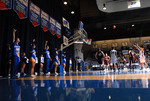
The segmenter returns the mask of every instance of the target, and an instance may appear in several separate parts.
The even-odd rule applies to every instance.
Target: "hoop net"
[[[83,42],[86,44],[91,45],[92,41],[92,39],[83,39]]]
[[[79,30],[75,30],[74,35],[71,36],[68,40],[66,39],[65,38],[64,41],[65,44],[65,41],[66,40],[67,44],[64,45],[67,45],[65,46],[62,45],[61,50],[65,49],[66,48],[75,43],[81,44],[85,44],[83,43],[90,45],[91,45],[92,39],[88,39],[88,37],[87,32],[83,29],[77,29]]]

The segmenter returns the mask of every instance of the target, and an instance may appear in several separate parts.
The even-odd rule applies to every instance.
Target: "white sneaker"
[[[35,75],[31,75],[31,77],[35,77]]]
[[[20,72],[18,72],[16,76],[19,78],[20,76]]]
[[[12,74],[8,74],[8,77],[12,76],[10,75]]]
[[[45,75],[48,76],[50,75],[50,72],[49,72]]]
[[[55,71],[55,75],[58,75],[57,71],[56,73]]]
[[[43,75],[45,73],[41,72],[40,71],[40,75]]]
[[[35,73],[36,77],[38,74],[36,71]]]
[[[63,71],[64,74],[66,74],[66,71]]]
[[[78,72],[78,70],[75,71]]]

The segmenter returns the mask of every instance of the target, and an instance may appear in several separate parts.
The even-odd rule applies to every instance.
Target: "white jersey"
[[[41,57],[41,63],[44,63],[44,57]]]
[[[110,52],[111,58],[116,58],[116,55],[117,51],[115,50],[111,50]]]
[[[139,51],[140,63],[144,63],[145,62],[145,58],[144,51]]]
[[[72,65],[72,60],[69,60],[69,64]]]
[[[79,57],[77,60],[77,63],[81,63],[82,61],[81,57],[80,59]]]
[[[134,52],[131,50],[129,50],[129,54],[132,53],[130,54],[134,55]]]
[[[117,51],[113,49],[113,50],[110,51],[111,61],[111,63],[117,63],[117,56],[116,58]]]

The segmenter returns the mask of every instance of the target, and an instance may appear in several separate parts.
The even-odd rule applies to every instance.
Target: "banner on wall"
[[[70,29],[69,24],[69,23],[63,16],[62,18],[64,28],[65,27],[69,29]]]
[[[61,36],[61,24],[57,22],[56,23],[56,34],[59,39]]]
[[[122,45],[123,47],[128,46],[128,42],[122,42]]]
[[[138,38],[130,38],[130,43],[134,44],[137,43],[141,42],[141,38],[140,37]]]
[[[27,18],[28,12],[28,0],[14,0],[13,9],[18,15],[20,19],[22,19]]]
[[[117,47],[118,45],[118,43],[116,42],[114,43],[112,43],[112,47]]]
[[[41,9],[41,26],[45,32],[48,30],[49,26],[49,15],[43,11]]]
[[[50,18],[49,22],[50,24],[50,28],[49,28],[52,35],[55,35],[56,24],[56,20],[51,17]]]
[[[0,10],[7,10],[12,8],[12,0],[0,0]]]
[[[107,43],[103,43],[101,47],[103,48],[101,49],[105,49],[108,48],[108,44]]]
[[[30,3],[30,8],[29,15],[29,19],[32,23],[35,28],[37,26],[40,25],[40,8],[31,2]]]
[[[143,43],[146,44],[150,44],[150,41],[148,40],[144,40]]]
[[[68,45],[68,38],[65,36],[63,36],[63,43],[64,45]]]

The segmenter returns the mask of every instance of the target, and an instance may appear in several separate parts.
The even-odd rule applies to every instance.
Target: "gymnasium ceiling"
[[[84,29],[88,32],[88,36],[94,40],[100,40],[113,39],[124,38],[137,37],[146,36],[150,36],[150,8],[148,7],[147,7],[140,9],[136,9],[132,10],[115,12],[111,13],[107,13],[98,9],[97,3],[96,0],[68,0],[70,4],[69,10],[70,9],[74,9],[75,11],[75,15],[80,17],[80,20],[82,20],[84,24]],[[116,29],[113,29],[113,25],[116,25]],[[104,31],[104,27],[107,27],[106,31],[105,29]],[[132,27],[133,23],[136,26]],[[111,0],[114,1],[120,1],[118,0]],[[68,10],[67,6],[66,9],[67,10]],[[103,1],[105,0],[101,0]]]

